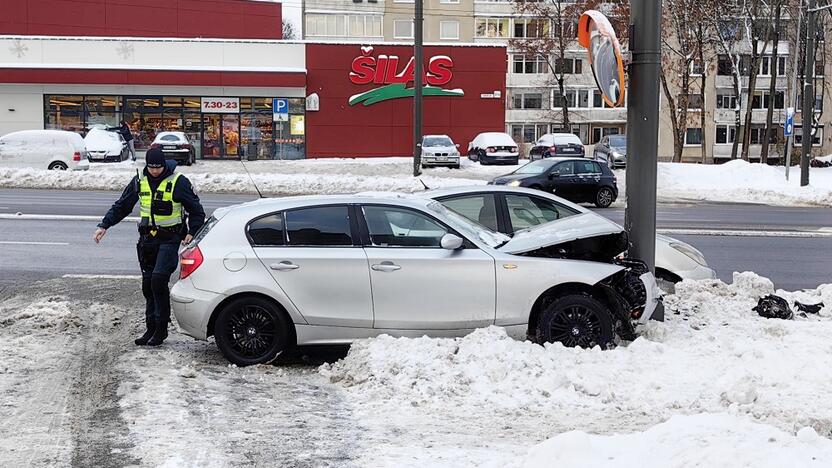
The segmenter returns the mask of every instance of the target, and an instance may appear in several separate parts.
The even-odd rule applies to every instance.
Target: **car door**
[[[602,174],[600,166],[596,161],[586,160],[588,161],[575,161],[575,169],[576,175],[579,185],[577,197],[582,200],[593,201],[597,192],[600,187],[600,182]]]
[[[492,257],[467,241],[461,249],[452,251],[440,247],[441,237],[454,231],[426,213],[407,208],[385,205],[363,205],[362,212],[365,222],[365,251],[369,262],[374,310],[374,328],[414,330],[467,329],[486,326],[495,323],[495,263]]]
[[[373,322],[372,301],[368,266],[366,256],[358,241],[358,231],[351,215],[352,209],[346,205],[330,205],[300,208],[267,215],[254,220],[247,226],[247,233],[256,254],[277,284],[311,325],[371,328]]]
[[[549,171],[549,175],[551,183],[549,191],[568,200],[576,200],[579,193],[579,181],[576,176],[575,172],[574,161],[564,161],[553,166]]]

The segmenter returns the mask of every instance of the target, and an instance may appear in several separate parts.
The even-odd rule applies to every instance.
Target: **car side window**
[[[448,233],[448,229],[426,215],[410,210],[392,207],[380,206],[364,206],[363,211],[372,245],[379,247],[424,247],[441,248],[441,238]]]
[[[512,194],[506,194],[506,201],[513,232],[577,214],[578,212],[565,206],[543,198],[531,196]]]
[[[353,246],[350,223],[348,206],[321,206],[323,207],[304,208],[285,212],[285,223],[288,245],[293,246]]]
[[[495,199],[492,194],[473,194],[471,195],[458,196],[451,198],[445,198],[440,201],[445,207],[470,220],[480,224],[494,231],[498,231],[497,215]]]
[[[282,213],[275,213],[254,220],[249,224],[247,232],[251,244],[255,246],[281,246],[285,245],[285,234],[283,215]]]
[[[578,161],[575,163],[576,167],[576,172],[579,174],[600,174],[601,172],[600,166],[596,163],[592,161]]]
[[[563,162],[556,165],[549,171],[553,174],[557,173],[563,176],[569,176],[574,174],[574,167],[572,161]]]

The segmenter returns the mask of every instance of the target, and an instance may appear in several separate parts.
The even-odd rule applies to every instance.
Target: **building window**
[[[736,127],[733,125],[727,125],[717,124],[716,129],[715,144],[731,144],[735,141],[736,135]]]
[[[731,76],[733,69],[733,64],[731,58],[727,55],[721,53],[718,57],[717,70],[717,75],[722,76]]]
[[[728,109],[732,110],[736,109],[737,105],[737,97],[731,93],[718,93],[716,97],[716,109]]]
[[[549,124],[511,124],[510,129],[512,138],[519,143],[534,143],[545,134],[549,132]]]
[[[316,14],[310,13],[306,15],[306,29],[305,34],[309,37],[382,37],[382,15],[350,15],[328,14]]]
[[[531,19],[517,18],[513,20],[513,38],[544,38],[549,36],[549,23],[548,19]]]
[[[509,38],[509,24],[510,22],[508,18],[476,18],[476,37],[485,38]]]
[[[765,141],[766,129],[765,125],[761,124],[752,124],[752,126],[750,129],[750,144],[755,145],[760,145]],[[777,130],[771,133],[769,141],[770,144],[773,144],[777,143]]]
[[[822,141],[823,133],[823,127],[815,127],[815,133],[812,139],[812,146],[820,146]],[[794,125],[794,145],[802,145],[802,125]]]
[[[592,138],[589,144],[595,144],[599,142],[603,137],[610,135],[618,135],[621,131],[621,127],[597,126],[593,126],[592,131]]]
[[[459,21],[440,21],[440,39],[447,40],[459,40]]]
[[[701,76],[704,71],[704,67],[702,62],[697,59],[693,59],[690,64],[690,76]]]
[[[460,2],[460,0],[440,0],[440,4],[459,4]]]
[[[687,94],[687,111],[701,111],[704,106],[704,96],[701,94]],[[685,98],[685,94],[679,94],[677,97],[677,108]]]
[[[512,109],[543,109],[543,96],[541,92],[522,92],[514,91],[512,94]]]
[[[560,74],[560,73],[567,74],[582,74],[582,59],[565,58],[563,59],[555,59],[555,73]]]
[[[752,98],[752,109],[768,109],[770,94],[769,92],[756,91]],[[774,108],[776,109],[784,109],[784,91],[775,91]]]
[[[686,146],[693,146],[702,144],[702,128],[687,128],[685,133],[684,144]]]
[[[399,39],[412,39],[414,36],[414,28],[412,20],[394,20],[394,38]]]
[[[512,56],[512,72],[516,74],[544,74],[548,72],[548,66],[544,58],[539,56],[529,56],[516,54]]]

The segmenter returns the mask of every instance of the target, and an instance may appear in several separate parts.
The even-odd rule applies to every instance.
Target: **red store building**
[[[244,0],[0,0],[0,122],[0,135],[19,130],[54,128],[84,133],[95,125],[113,126],[123,119],[131,125],[139,152],[146,149],[159,131],[185,131],[202,159],[298,159],[302,158],[407,156],[412,154],[413,47],[399,44],[346,44],[281,41],[281,4]],[[430,45],[425,48],[424,134],[447,134],[464,148],[479,131],[504,131],[505,109],[506,50],[504,46],[460,45]]]

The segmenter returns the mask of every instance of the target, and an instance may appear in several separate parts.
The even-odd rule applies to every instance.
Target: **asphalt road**
[[[697,233],[701,230],[709,231],[707,235],[672,234],[673,236],[690,243],[702,251],[721,279],[730,281],[733,271],[754,271],[772,279],[778,287],[786,289],[814,288],[820,284],[832,282],[832,237],[782,237],[790,232],[805,233],[832,229],[832,210],[820,208],[786,208],[755,205],[719,204],[661,205],[657,211],[657,224],[660,229]],[[97,222],[93,220],[46,220],[0,219],[0,286],[6,287],[23,282],[52,278],[66,274],[104,274],[111,275],[138,274],[135,248],[136,232],[134,223],[123,223],[109,230],[102,244],[96,246],[90,239]],[[101,216],[117,196],[115,192],[54,191],[45,190],[0,190],[0,216],[14,213],[89,216]],[[251,200],[251,196],[206,194],[202,198],[207,211],[231,204]],[[623,223],[623,209],[606,209],[597,212],[617,222]],[[716,235],[725,230],[745,232],[744,236]]]

